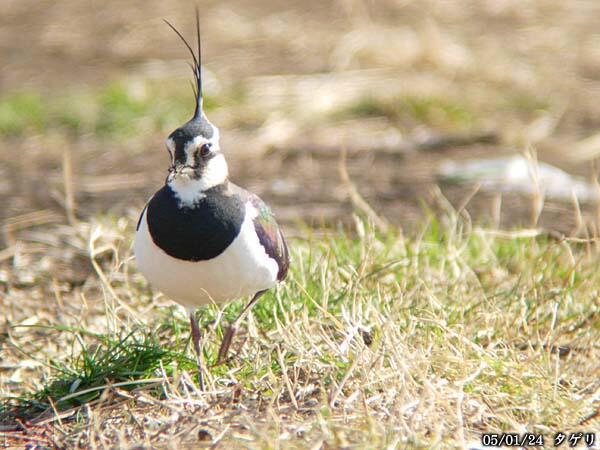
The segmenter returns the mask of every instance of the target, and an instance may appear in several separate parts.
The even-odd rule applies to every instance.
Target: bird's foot
[[[205,391],[204,379],[202,369],[202,363],[200,339],[200,332],[197,321],[193,312],[190,312],[191,338],[194,347],[194,351],[196,356],[197,366],[197,375],[199,387],[201,391]]]
[[[197,375],[198,383],[200,391],[205,391],[205,386],[204,377],[202,372],[202,368],[200,364],[198,364],[197,371]]]
[[[228,353],[234,336],[237,331],[237,327],[234,325],[230,325],[224,335],[218,354],[217,363],[216,361],[215,365],[220,365],[226,362]]]

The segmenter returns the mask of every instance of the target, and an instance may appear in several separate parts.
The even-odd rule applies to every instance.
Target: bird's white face
[[[213,132],[210,138],[199,135],[177,147],[176,143],[171,137],[166,140],[166,145],[171,158],[170,174],[167,179],[167,183],[178,197],[182,205],[191,206],[204,196],[203,192],[225,182],[228,177],[228,167],[224,156],[220,150],[218,129],[212,125]]]

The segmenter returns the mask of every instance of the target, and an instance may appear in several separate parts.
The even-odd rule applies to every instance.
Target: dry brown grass
[[[288,284],[260,302],[237,341],[237,356],[227,366],[210,369],[207,392],[198,392],[192,374],[185,315],[168,300],[148,287],[131,260],[130,244],[136,217],[147,196],[162,182],[166,161],[162,138],[188,116],[190,103],[183,49],[160,20],[165,17],[185,29],[192,24],[188,2],[108,1],[92,8],[80,1],[40,2],[8,1],[1,17],[0,188],[3,248],[0,252],[0,397],[14,399],[1,408],[0,442],[79,448],[205,447],[228,448],[448,448],[479,441],[482,431],[542,432],[550,446],[553,431],[597,431],[599,400],[598,205],[551,202],[540,191],[530,198],[483,194],[474,186],[437,186],[435,175],[440,159],[483,157],[531,150],[536,157],[598,181],[590,162],[598,157],[598,5],[593,0],[405,1],[203,3],[202,7],[209,117],[219,126],[235,180],[267,198],[292,237],[293,266]],[[212,306],[202,313],[207,362],[214,360],[223,322],[233,318],[240,302],[222,310]],[[379,231],[352,215],[354,205],[378,222]],[[341,179],[337,176],[340,148],[348,149]],[[332,232],[342,221],[350,234]],[[302,223],[330,225],[329,229],[303,227]]]
[[[379,237],[357,217],[355,238],[334,234],[324,238],[292,241],[293,271],[286,285],[260,303],[237,341],[237,356],[225,367],[212,368],[207,375],[207,392],[198,392],[189,360],[153,355],[163,363],[131,380],[93,379],[92,391],[100,393],[82,406],[64,409],[66,400],[85,395],[91,387],[78,382],[52,392],[53,398],[36,398],[43,405],[34,412],[23,407],[3,410],[21,417],[26,432],[7,431],[11,422],[5,419],[5,436],[34,440],[36,430],[47,430],[41,441],[74,448],[127,448],[134,445],[176,448],[198,445],[295,448],[344,447],[461,447],[478,440],[481,432],[504,431],[543,433],[549,441],[554,431],[592,430],[597,422],[586,420],[598,411],[599,338],[597,254],[593,243],[558,240],[539,233],[503,233],[474,228],[451,212],[440,221],[432,220],[418,233],[405,238],[393,231]],[[28,396],[55,378],[78,379],[50,368],[48,364],[80,372],[82,361],[72,357],[82,352],[98,365],[104,364],[93,346],[129,333],[154,336],[161,348],[186,354],[186,316],[158,293],[152,293],[131,264],[130,240],[134,217],[71,227],[47,228],[45,234],[56,242],[43,244],[24,237],[14,258],[31,258],[45,246],[44,255],[60,249],[53,264],[72,265],[70,258],[79,257],[93,265],[81,284],[74,285],[44,270],[44,264],[18,267],[4,263],[4,271],[16,279],[2,300],[6,314],[2,352],[2,396]],[[211,308],[203,314],[205,359],[210,363],[217,353],[222,320],[232,317],[236,308]]]

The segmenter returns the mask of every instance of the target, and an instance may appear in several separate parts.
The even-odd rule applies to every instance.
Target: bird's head
[[[186,123],[172,132],[166,140],[166,145],[171,161],[167,183],[175,192],[182,191],[194,191],[201,195],[201,192],[226,182],[228,175],[228,166],[220,149],[218,128],[209,121],[203,111],[203,103],[201,69],[201,51],[198,13],[196,11],[196,17],[198,52],[197,56],[178,30],[165,20],[185,44],[192,56],[193,61],[191,65],[193,70],[195,85],[193,85],[196,102],[194,116]]]

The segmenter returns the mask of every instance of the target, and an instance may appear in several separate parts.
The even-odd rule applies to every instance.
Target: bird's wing
[[[146,210],[148,206],[148,202],[147,202],[142,211],[137,222],[136,229],[136,231],[138,231],[140,227],[142,219]]]
[[[253,220],[254,226],[260,243],[264,248],[268,256],[277,262],[279,269],[277,278],[280,282],[286,277],[290,262],[288,248],[285,240],[282,234],[271,210],[258,196],[230,183],[234,193],[242,197],[244,203],[249,202],[257,210],[258,214]]]
[[[258,215],[253,220],[255,229],[261,244],[265,249],[267,255],[277,262],[279,269],[277,277],[279,281],[283,280],[286,276],[289,266],[289,254],[286,242],[275,220],[274,215],[268,206],[256,195],[251,195],[249,199],[251,203],[258,211]]]

